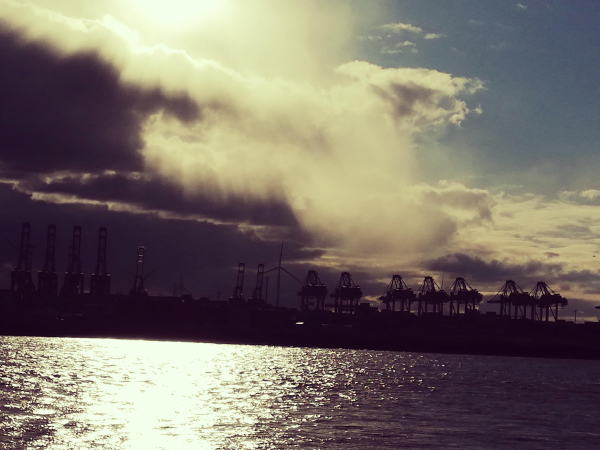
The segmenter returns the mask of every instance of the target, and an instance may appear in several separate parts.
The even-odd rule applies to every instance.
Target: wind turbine
[[[180,279],[179,286],[177,286],[177,282],[174,281],[174,292],[173,297],[176,298],[176,295],[178,291],[181,293],[180,297],[183,297],[184,293],[184,292],[190,295],[191,297],[191,292],[185,287],[184,287],[182,279],[182,274],[180,274]]]
[[[264,272],[266,274],[275,270],[277,270],[277,280],[276,303],[276,307],[279,307],[280,291],[281,272],[282,270],[301,284],[303,283],[283,267],[281,265],[282,261],[283,247],[284,243],[282,240],[281,246],[278,266],[268,270]]]

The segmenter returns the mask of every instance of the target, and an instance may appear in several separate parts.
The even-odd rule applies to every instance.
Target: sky
[[[541,280],[570,300],[562,316],[597,320],[600,302],[600,185],[598,181],[600,129],[599,47],[600,3],[588,1],[371,1],[99,0],[74,2],[67,0],[0,0],[0,194],[1,222],[0,284],[8,288],[17,253],[21,222],[31,222],[34,272],[43,265],[46,226],[57,225],[57,267],[65,271],[72,226],[83,226],[83,269],[89,277],[95,266],[98,228],[108,227],[108,266],[116,292],[127,292],[133,283],[137,245],[146,246],[147,287],[152,294],[169,295],[180,281],[195,297],[226,298],[234,291],[238,262],[246,263],[245,295],[250,297],[258,264],[275,267],[284,240],[283,266],[301,281],[314,268],[332,293],[342,271],[349,271],[367,299],[376,303],[394,274],[400,274],[415,291],[428,274],[446,289],[459,275],[490,299],[509,278],[529,292]],[[285,274],[282,279],[281,306],[297,307],[299,283]],[[269,302],[274,303],[276,275],[269,273]]]

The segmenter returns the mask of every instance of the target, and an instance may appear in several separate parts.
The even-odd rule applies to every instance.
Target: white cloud
[[[517,9],[524,10],[525,10],[529,7],[525,5],[520,3],[517,3]]]
[[[445,35],[444,34],[428,33],[424,36],[424,39],[431,40],[435,39],[439,39],[445,37]]]
[[[380,28],[386,30],[392,31],[396,33],[409,32],[413,33],[417,35],[423,35],[423,28],[406,23],[390,23],[381,26]],[[423,38],[428,40],[439,39],[445,37],[445,35],[440,33],[426,33]],[[387,53],[399,53],[387,47],[382,48],[382,52]],[[388,37],[392,37],[389,34]]]
[[[392,47],[385,45],[385,46],[381,48],[381,53],[388,54],[395,54],[402,53],[404,48],[409,47],[413,47],[410,52],[416,53],[416,48],[413,48],[417,45],[413,42],[409,41],[406,41],[397,43]]]
[[[595,200],[599,198],[600,196],[600,190],[594,189],[589,189],[591,190],[587,190],[580,192],[580,196],[590,200]]]
[[[370,35],[366,36],[360,36],[359,35],[358,40],[363,41],[375,41],[382,40],[382,38],[381,36],[377,36]]]
[[[414,33],[419,34],[423,32],[422,28],[406,23],[390,23],[381,26],[380,28],[398,33],[405,31]]]

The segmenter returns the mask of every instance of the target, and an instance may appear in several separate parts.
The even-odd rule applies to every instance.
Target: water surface
[[[314,449],[453,448],[590,448],[598,446],[600,407],[600,362],[367,351],[122,340],[13,337],[0,337],[0,448],[97,449],[243,449],[298,448]]]

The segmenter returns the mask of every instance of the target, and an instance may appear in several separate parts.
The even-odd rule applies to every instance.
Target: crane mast
[[[49,296],[54,297],[58,294],[58,275],[56,271],[55,257],[56,243],[56,226],[53,224],[49,224],[47,231],[45,261],[42,271],[38,272],[38,292],[42,293]]]
[[[72,243],[69,249],[67,270],[64,275],[64,279],[60,294],[63,297],[71,298],[77,295],[83,294],[84,288],[84,275],[81,270],[81,244],[82,230],[80,226],[75,226],[73,230]]]
[[[244,281],[245,263],[239,263],[238,268],[236,285],[234,289],[233,294],[229,299],[229,304],[238,306],[244,303],[244,299],[243,288]]]
[[[314,270],[309,270],[305,281],[298,295],[301,297],[301,311],[304,312],[312,310],[321,311],[325,310],[325,299],[328,293],[326,285],[321,282],[316,271]]]
[[[264,264],[259,264],[257,270],[256,285],[254,289],[251,297],[249,300],[250,304],[255,307],[262,307],[267,305],[263,297],[263,291],[264,269]]]
[[[99,231],[97,258],[95,273],[91,275],[90,284],[90,295],[109,295],[111,282],[110,274],[108,273],[106,260],[107,254],[107,229],[103,226]]]
[[[32,257],[32,253],[30,245],[30,223],[23,223],[21,229],[21,234],[19,252],[16,268],[11,271],[11,291],[21,296],[28,294],[35,291],[35,287],[33,282],[31,273]]]

